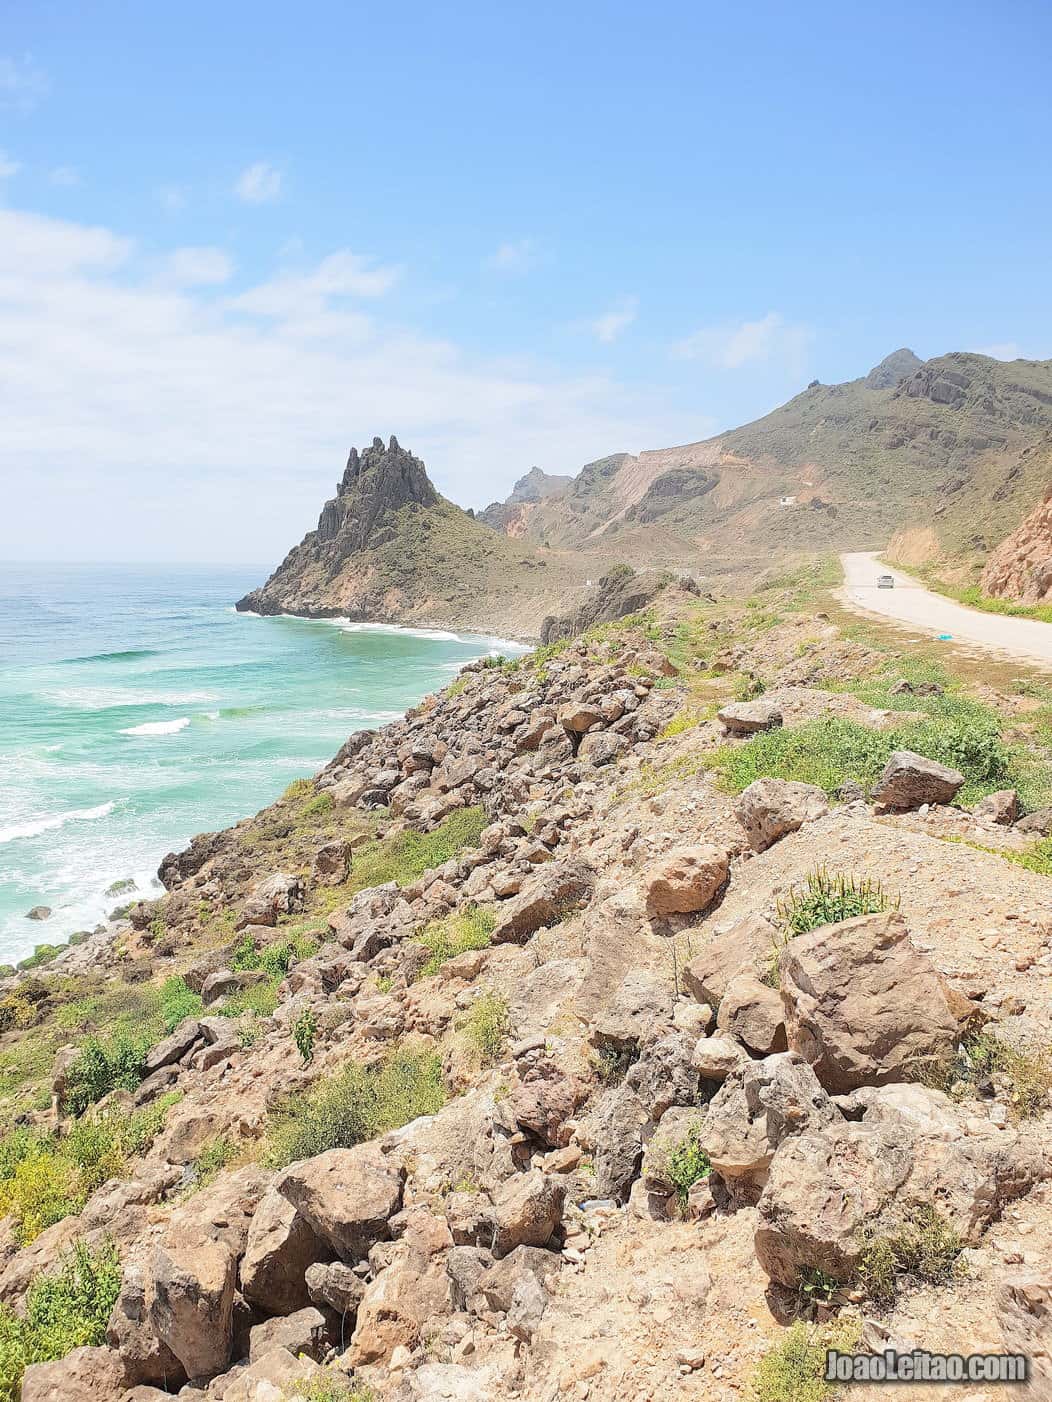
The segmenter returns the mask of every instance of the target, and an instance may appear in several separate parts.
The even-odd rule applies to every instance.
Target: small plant
[[[965,1040],[962,1049],[966,1062],[968,1079],[977,1082],[989,1078],[1004,1085],[1012,1114],[1019,1119],[1033,1118],[1047,1108],[1052,1090],[1052,1060],[1048,1048],[1027,1050],[1010,1047],[989,1033],[982,1032]]]
[[[317,1019],[312,1008],[308,1006],[297,1016],[293,1025],[293,1038],[304,1062],[310,1062],[313,1057],[314,1047],[318,1029]]]
[[[345,1375],[330,1367],[321,1375],[316,1375],[311,1379],[294,1383],[291,1390],[281,1394],[285,1402],[375,1402],[375,1394],[372,1389],[362,1384],[351,1382]]]
[[[235,1142],[225,1135],[219,1135],[210,1141],[202,1150],[193,1164],[194,1172],[193,1188],[198,1189],[203,1188],[214,1180],[222,1169],[234,1159],[238,1151]]]
[[[198,1017],[203,1011],[203,1002],[199,994],[192,991],[181,976],[172,976],[164,982],[160,991],[161,1013],[167,1033],[171,1033],[186,1017]]]
[[[461,1027],[461,1031],[482,1067],[495,1064],[500,1058],[509,1027],[508,1006],[504,998],[493,992],[485,992],[477,998]]]
[[[667,1176],[674,1185],[679,1203],[683,1209],[687,1206],[690,1188],[697,1182],[708,1177],[711,1167],[710,1159],[700,1143],[700,1126],[694,1124],[682,1141],[669,1150],[667,1165]]]
[[[759,1361],[750,1378],[751,1389],[756,1402],[823,1402],[834,1394],[834,1386],[825,1380],[826,1354],[832,1348],[846,1353],[857,1346],[862,1328],[856,1319],[845,1319],[826,1326],[813,1326],[799,1320],[789,1328],[778,1343]]]
[[[436,1113],[445,1102],[445,1087],[442,1079],[441,1058],[433,1053],[397,1049],[381,1062],[366,1068],[353,1062],[335,1075],[320,1081],[304,1094],[287,1099],[274,1113],[268,1138],[267,1160],[274,1167],[281,1167],[297,1159],[311,1157],[336,1147],[351,1147],[423,1115]]]
[[[149,1037],[133,1035],[120,1028],[108,1042],[94,1036],[88,1039],[68,1072],[64,1103],[68,1112],[77,1115],[115,1089],[134,1090],[143,1079],[146,1055],[149,1049]]]
[[[8,1305],[0,1306],[0,1402],[15,1402],[20,1395],[22,1375],[28,1365],[60,1359],[77,1347],[103,1345],[106,1327],[120,1289],[121,1271],[116,1249],[108,1244],[93,1252],[79,1242],[54,1273],[36,1277],[26,1295],[25,1318],[18,1317]]]
[[[845,873],[831,874],[822,866],[809,874],[802,888],[794,887],[785,901],[778,904],[777,913],[783,931],[788,939],[800,935],[825,925],[838,923],[863,915],[898,909],[899,897],[892,899],[884,890],[880,882],[868,878],[860,879]]]
[[[496,926],[496,917],[491,910],[476,906],[470,906],[463,911],[431,921],[415,938],[430,951],[430,957],[420,972],[420,977],[429,977],[436,973],[448,960],[468,951],[489,948],[490,935]]]
[[[895,1300],[905,1280],[911,1279],[937,1284],[947,1283],[959,1271],[958,1260],[964,1244],[956,1231],[928,1202],[913,1206],[893,1230],[878,1234],[870,1232],[865,1238],[858,1266],[858,1278],[870,1297],[880,1303]]]
[[[798,1286],[798,1293],[801,1304],[808,1307],[818,1304],[828,1304],[842,1287],[838,1280],[819,1268],[809,1266],[801,1271]]]
[[[618,1048],[602,1046],[593,1053],[592,1061],[601,1081],[606,1085],[615,1086],[621,1084],[638,1055],[633,1048]]]

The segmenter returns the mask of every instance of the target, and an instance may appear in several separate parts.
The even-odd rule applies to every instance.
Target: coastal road
[[[927,589],[914,578],[881,563],[877,552],[859,552],[840,555],[846,581],[839,592],[840,599],[854,610],[884,617],[915,630],[950,635],[954,643],[1052,666],[1052,624],[974,610]],[[889,573],[896,581],[892,589],[877,589],[877,577]]]

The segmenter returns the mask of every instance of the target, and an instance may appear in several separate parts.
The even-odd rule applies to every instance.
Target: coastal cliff
[[[549,601],[571,595],[584,573],[572,555],[560,556],[518,543],[485,526],[437,493],[421,460],[401,447],[393,435],[387,445],[379,436],[361,454],[353,447],[333,498],[323,505],[316,528],[294,547],[264,585],[237,601],[238,610],[270,615],[285,613],[311,617],[346,617],[352,620],[459,627],[536,638]]]

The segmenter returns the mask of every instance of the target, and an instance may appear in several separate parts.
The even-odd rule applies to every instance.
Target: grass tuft
[[[473,905],[460,912],[431,921],[416,937],[417,942],[425,946],[430,952],[431,956],[420,972],[420,977],[429,977],[436,973],[447,961],[465,952],[489,948],[490,936],[497,923],[494,911]]]

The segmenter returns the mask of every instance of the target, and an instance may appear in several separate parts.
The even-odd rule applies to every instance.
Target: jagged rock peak
[[[424,505],[434,505],[439,498],[427,475],[426,469],[422,461],[400,446],[396,437],[392,434],[386,447],[381,436],[374,437],[371,446],[360,453],[356,447],[351,448],[343,476],[337,487],[337,497],[357,489],[375,490],[382,485],[391,505],[396,507],[414,501]]]
[[[542,500],[565,488],[572,480],[571,476],[548,474],[535,465],[525,474],[517,480],[506,504],[534,503]]]
[[[888,355],[864,377],[867,387],[873,389],[882,389],[893,388],[905,378],[923,366],[924,362],[910,349],[904,347],[894,351]]]

